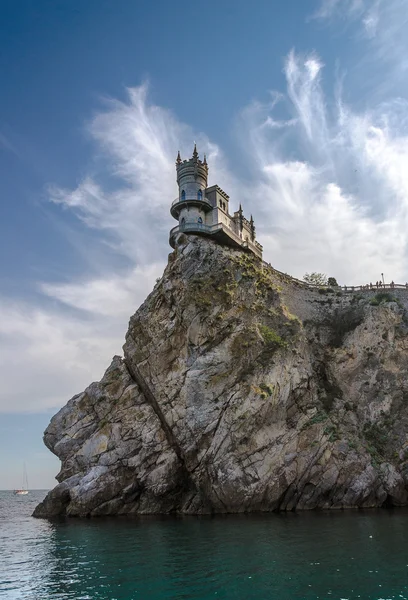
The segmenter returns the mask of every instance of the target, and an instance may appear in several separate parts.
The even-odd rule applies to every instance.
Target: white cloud
[[[154,264],[133,268],[129,273],[120,277],[115,276],[65,284],[42,284],[41,288],[44,293],[71,307],[86,311],[93,315],[99,315],[114,318],[129,317],[144,300],[147,291],[152,289],[156,279],[160,277],[164,268],[164,263]]]
[[[61,406],[75,393],[79,393],[92,381],[101,376],[111,357],[115,352],[120,353],[125,327],[119,328],[117,322],[104,323],[94,319],[87,320],[75,318],[70,314],[63,314],[9,301],[0,298],[0,309],[2,317],[0,321],[0,371],[1,377],[0,412],[40,411]]]

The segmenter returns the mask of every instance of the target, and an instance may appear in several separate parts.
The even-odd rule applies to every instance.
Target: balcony
[[[188,205],[193,206],[197,206],[206,212],[208,212],[213,209],[213,206],[209,200],[204,196],[200,199],[197,198],[197,196],[193,196],[180,199],[182,198],[177,198],[172,202],[170,210],[171,214],[174,218],[178,219],[180,211],[183,207]]]
[[[184,223],[183,225],[179,225],[171,229],[170,233],[170,237],[176,233],[180,232],[189,231],[196,231],[201,232],[210,233],[220,228],[219,224],[215,225],[208,225],[201,223]]]

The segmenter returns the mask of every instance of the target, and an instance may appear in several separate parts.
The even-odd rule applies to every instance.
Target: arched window
[[[202,224],[203,222],[201,215],[200,217],[199,217],[197,222],[199,223],[197,224]]]
[[[223,203],[223,208],[225,212],[226,209],[226,205],[227,204]]]
[[[199,189],[197,195],[198,200],[202,200],[202,191],[203,190]]]
[[[186,199],[186,195],[184,190],[182,190],[181,195],[181,199],[182,201]]]
[[[185,219],[184,217],[181,219],[180,226],[182,230],[185,226]]]

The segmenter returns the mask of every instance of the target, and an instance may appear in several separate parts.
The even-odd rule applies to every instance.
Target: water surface
[[[0,597],[9,599],[120,600],[145,599],[157,600],[172,599],[270,599],[277,600],[318,599],[353,600],[357,598],[368,600],[408,599],[408,514],[406,510],[235,516],[204,518],[195,517],[91,520],[73,520],[52,523],[30,517],[35,505],[44,497],[44,492],[32,492],[26,497],[16,497],[10,492],[0,492]]]

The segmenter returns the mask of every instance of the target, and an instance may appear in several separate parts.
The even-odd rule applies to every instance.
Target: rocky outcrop
[[[45,445],[61,459],[60,483],[35,510],[35,516],[69,515],[73,516],[180,512],[188,514],[403,505],[408,504],[408,355],[408,326],[405,292],[391,296],[360,295],[304,288],[247,253],[221,246],[202,237],[180,235],[162,278],[130,321],[122,358],[116,356],[100,382],[91,384],[83,393],[74,397],[52,420],[44,435]]]

